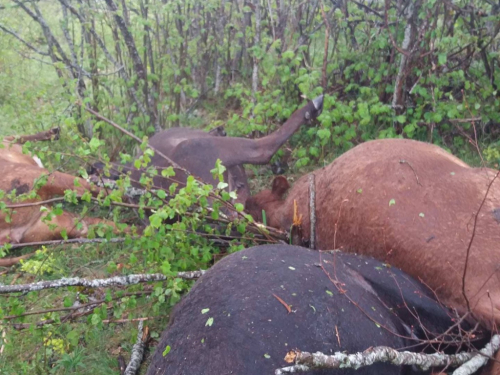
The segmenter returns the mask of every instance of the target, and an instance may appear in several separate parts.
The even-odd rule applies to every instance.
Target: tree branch
[[[141,320],[138,325],[138,330],[137,339],[132,349],[131,358],[129,363],[125,371],[124,375],[135,375],[139,369],[143,359],[145,344],[149,335],[147,327],[143,333],[143,321]]]
[[[49,56],[48,52],[41,51],[25,40],[23,38],[13,31],[8,29],[0,24],[0,30],[4,31],[6,33],[11,35],[17,39],[25,45],[30,49],[39,54],[43,56]]]
[[[71,286],[82,286],[92,288],[108,287],[117,285],[121,286],[125,286],[154,281],[162,281],[167,279],[167,275],[156,273],[158,274],[133,274],[125,276],[117,276],[105,279],[97,279],[91,280],[77,277],[73,278],[64,278],[56,280],[38,282],[30,284],[8,285],[0,285],[0,294],[3,294],[19,292],[29,292],[47,289]],[[206,271],[202,270],[196,271],[179,272],[174,277],[190,280],[201,277]]]
[[[275,375],[281,375],[291,373],[305,372],[314,369],[335,369],[346,368],[357,369],[380,362],[390,363],[396,365],[417,365],[425,371],[432,367],[456,366],[462,366],[454,372],[454,375],[469,375],[485,364],[488,360],[500,346],[500,335],[494,335],[489,344],[478,353],[463,352],[452,355],[448,355],[440,353],[426,354],[404,351],[400,352],[390,347],[381,346],[368,349],[363,352],[359,352],[354,354],[346,354],[342,352],[337,352],[332,355],[326,355],[320,352],[312,353],[295,350],[290,351],[284,359],[291,364],[294,361],[295,365],[275,370]],[[472,372],[468,372],[470,368]]]

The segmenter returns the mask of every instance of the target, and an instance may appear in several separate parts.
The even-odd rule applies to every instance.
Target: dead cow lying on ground
[[[101,223],[114,226],[112,222],[96,218],[85,217],[81,218],[77,215],[66,212],[53,217],[52,221],[45,223],[42,219],[47,215],[40,210],[41,206],[32,203],[43,201],[59,196],[63,196],[66,189],[74,190],[81,195],[87,190],[96,196],[100,190],[88,184],[85,180],[60,172],[52,172],[40,167],[36,161],[28,155],[23,154],[20,144],[11,144],[12,141],[21,140],[42,140],[51,138],[36,138],[36,136],[22,136],[17,138],[8,140],[3,142],[5,147],[0,149],[0,188],[3,192],[1,203],[10,206],[16,204],[16,208],[3,208],[0,212],[0,245],[7,243],[22,243],[52,240],[61,238],[61,232],[65,231],[69,238],[83,237],[87,235],[88,225]],[[22,202],[13,201],[9,195],[17,196],[28,193],[32,190],[35,183],[47,180],[37,191],[37,196],[32,199],[22,200]],[[55,224],[57,228],[51,229],[51,224]],[[48,208],[51,204],[43,204]],[[44,132],[37,135],[48,133]]]
[[[149,144],[186,170],[206,183],[218,185],[210,172],[214,167],[218,158],[226,168],[225,181],[229,183],[228,190],[238,192],[238,201],[244,203],[249,195],[249,188],[243,164],[266,164],[283,144],[304,124],[309,123],[321,113],[323,105],[323,96],[319,96],[294,112],[291,116],[278,130],[267,136],[257,139],[250,139],[235,137],[225,137],[224,133],[216,132],[208,133],[200,130],[187,128],[174,128],[163,131],[155,135],[149,140]],[[186,174],[182,171],[176,169],[176,176],[171,179],[163,178],[160,173],[153,179],[154,185],[167,191],[173,181],[179,181],[181,188],[186,181]],[[137,182],[144,171],[133,168],[133,162],[123,167],[115,164],[116,170],[111,172],[116,176],[117,170],[132,171],[132,179]],[[152,158],[150,165],[160,170],[171,165],[161,155],[155,154]],[[140,187],[136,182],[133,186]]]
[[[455,324],[447,311],[432,298],[426,288],[397,269],[389,267],[373,259],[338,252],[330,253],[313,251],[298,247],[282,245],[268,245],[247,249],[227,256],[207,271],[174,309],[169,326],[162,335],[148,370],[147,375],[169,375],[192,374],[200,375],[229,374],[247,375],[274,374],[275,369],[288,366],[283,357],[292,349],[330,354],[339,351],[353,353],[365,350],[372,346],[387,346],[419,352],[425,347],[432,353],[436,349],[423,343],[427,340],[432,340]],[[429,373],[410,366],[396,366],[385,363],[379,363],[359,369],[313,370],[302,374],[404,375]],[[447,339],[452,337],[454,330],[450,329]]]
[[[489,327],[500,324],[500,177],[494,181],[497,172],[490,169],[473,168],[435,145],[410,140],[388,139],[366,142],[350,150],[326,167],[315,171],[317,248],[322,249],[336,248],[346,251],[357,251],[389,263],[422,280],[436,292],[442,302],[457,309],[463,314],[470,308],[476,318]],[[284,200],[288,184],[282,176],[274,180],[272,191],[263,191],[247,201],[246,210],[257,219],[261,219],[261,211],[265,209],[268,225],[286,230],[292,225],[295,200],[302,219],[303,236],[309,240],[309,176],[304,176],[296,182]],[[462,292],[462,279],[465,273],[465,299]]]

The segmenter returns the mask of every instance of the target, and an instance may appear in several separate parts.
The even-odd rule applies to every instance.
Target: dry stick
[[[404,164],[408,164],[412,170],[416,178],[417,184],[421,186],[423,186],[419,181],[419,180],[418,176],[415,170],[411,164],[407,161],[403,159],[401,159],[400,161],[399,159],[399,163]]]
[[[310,249],[315,249],[316,241],[316,218],[315,199],[316,195],[315,188],[315,176],[312,172],[309,176],[309,197],[310,219]]]
[[[491,341],[479,354],[475,353],[462,352],[454,355],[448,355],[440,353],[425,354],[406,351],[400,352],[392,348],[381,346],[368,349],[363,352],[359,352],[354,354],[346,354],[342,352],[337,352],[332,355],[326,355],[320,352],[312,353],[293,350],[287,354],[285,360],[288,362],[294,362],[295,365],[275,370],[275,375],[281,375],[291,373],[305,372],[314,369],[333,369],[346,368],[357,369],[380,362],[390,363],[398,366],[405,365],[416,365],[420,367],[424,370],[434,367],[452,366],[455,367],[474,362],[469,368],[475,370],[484,365],[487,361],[500,346],[500,335],[494,335]],[[469,375],[473,373],[459,368],[454,373],[454,375]],[[478,368],[475,367],[481,362]],[[480,360],[484,358],[484,362]]]
[[[138,321],[138,322],[150,320],[155,320],[159,317],[145,317],[143,318],[122,319],[111,319],[103,320],[100,322],[108,324],[115,323],[127,323],[134,322]]]
[[[26,247],[31,246],[41,246],[60,245],[77,243],[77,244],[100,243],[118,243],[125,242],[128,238],[113,238],[109,239],[101,238],[90,239],[82,238],[74,238],[76,239],[62,240],[55,240],[35,242],[14,244],[13,245],[9,245],[9,249],[14,249]],[[130,237],[132,241],[141,237]],[[9,259],[16,259],[14,258],[6,258]],[[32,253],[28,255],[33,255]]]
[[[144,336],[143,329],[143,321],[141,320],[138,325],[138,331],[137,338],[136,342],[133,347],[130,361],[125,371],[124,375],[135,375],[139,369],[143,359],[145,343],[148,335],[148,331],[147,328]]]
[[[89,112],[100,120],[106,122],[120,131],[124,133],[138,142],[142,145],[142,140],[133,134],[111,120],[101,115],[90,108],[84,107],[85,110]],[[148,142],[148,147],[149,147],[168,162],[173,167],[177,169],[181,170],[189,175],[191,174],[185,169],[180,166],[168,157],[152,146]]]
[[[492,185],[499,175],[500,173],[500,169],[493,178],[488,185],[486,192],[476,214],[474,216],[474,222],[472,234],[467,248],[464,269],[462,277],[462,294],[466,302],[467,306],[468,312],[471,313],[470,302],[467,296],[466,297],[465,284],[467,269],[471,247],[475,237],[478,217],[481,210],[485,203]]]
[[[49,309],[33,311],[26,312],[18,315],[13,315],[5,316],[0,319],[5,320],[10,320],[15,319],[26,316],[45,314],[53,312],[67,311],[71,311],[83,309],[115,300],[130,296],[144,295],[148,295],[152,293],[152,291],[142,291],[140,292],[125,293],[122,295],[113,297],[109,300],[104,299],[91,302],[85,304],[81,304],[76,306],[64,307]]]
[[[449,119],[448,121],[452,123],[463,123],[479,121],[483,118],[479,117],[471,117],[473,118],[457,119]]]
[[[20,292],[30,292],[53,288],[58,288],[70,286],[82,286],[92,288],[106,287],[116,285],[124,286],[147,282],[160,281],[165,281],[168,277],[163,274],[158,273],[156,274],[133,274],[125,276],[117,276],[105,279],[96,279],[92,280],[81,278],[64,278],[56,280],[39,282],[35,283],[14,285],[10,286],[4,285],[0,285],[0,294]],[[178,272],[174,277],[190,280],[200,277],[207,271],[203,270],[196,271]]]
[[[487,362],[495,353],[500,347],[500,335],[494,335],[491,340],[478,354],[455,370],[452,375],[470,375],[475,373],[479,369],[487,363]]]
[[[7,340],[5,339],[6,333],[6,329],[2,327],[0,327],[1,328],[3,328],[2,333],[2,344],[0,348],[0,355],[2,355],[5,347],[5,343],[7,343]]]

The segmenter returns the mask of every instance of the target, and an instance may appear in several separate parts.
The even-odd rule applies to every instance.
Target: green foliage
[[[487,17],[477,17],[472,28],[466,12],[435,6],[436,1],[426,1],[418,11],[419,43],[405,75],[402,108],[392,107],[401,58],[391,39],[401,48],[407,22],[390,23],[387,28],[377,15],[349,1],[346,9],[313,6],[314,2],[283,2],[290,17],[282,31],[276,2],[261,2],[260,30],[256,30],[254,8],[234,2],[179,0],[146,3],[139,0],[117,1],[118,15],[126,15],[127,28],[138,53],[133,56],[105,3],[83,2],[75,10],[87,20],[83,23],[70,11],[63,12],[60,3],[28,4],[39,9],[62,51],[50,50],[40,25],[21,8],[4,1],[0,15],[0,25],[17,33],[27,44],[4,32],[0,42],[0,135],[32,133],[60,125],[62,138],[57,142],[24,144],[24,153],[37,155],[49,171],[61,170],[87,178],[86,166],[96,161],[130,163],[140,149],[135,165],[146,170],[140,181],[148,191],[140,197],[136,213],[127,210],[124,192],[132,183],[126,174],[117,181],[118,190],[94,199],[89,192],[80,197],[74,190],[66,190],[63,201],[41,207],[46,225],[55,229],[55,219],[65,211],[136,223],[149,215],[149,224],[139,236],[134,225],[123,243],[105,243],[39,250],[18,269],[24,282],[75,276],[95,278],[136,273],[161,272],[170,277],[164,282],[110,289],[100,295],[81,287],[42,293],[30,293],[0,300],[0,318],[30,326],[24,331],[10,331],[4,355],[0,357],[0,367],[5,374],[42,373],[115,373],[115,356],[108,354],[120,344],[112,340],[116,331],[125,346],[135,341],[131,323],[122,331],[109,320],[165,315],[194,282],[174,277],[178,271],[206,269],[222,256],[254,243],[248,229],[250,219],[240,217],[232,222],[224,218],[235,195],[226,192],[225,167],[218,160],[212,171],[218,186],[205,186],[190,175],[184,188],[174,183],[168,191],[153,189],[153,176],[176,178],[172,167],[159,171],[150,165],[154,152],[147,147],[147,139],[156,129],[182,125],[208,129],[223,124],[229,136],[272,133],[301,105],[320,94],[325,94],[323,113],[311,126],[303,126],[290,140],[292,173],[324,165],[336,156],[362,142],[379,138],[402,137],[436,143],[477,165],[480,158],[472,144],[478,142],[489,165],[497,167],[500,162],[498,135],[484,131],[486,123],[496,127],[500,122],[497,65],[490,63],[494,74],[488,74],[486,61],[493,62],[499,57],[489,36],[489,24],[499,20],[487,3],[475,4]],[[48,181],[47,175],[34,181],[35,191],[25,194],[0,191],[0,218],[10,223],[15,213],[7,204],[29,202]],[[55,311],[23,316],[28,311],[95,302],[81,324],[63,319],[69,311]],[[142,139],[140,146],[117,130],[85,111],[88,106]],[[101,225],[89,227],[88,238],[112,238],[112,229]],[[404,20],[394,3],[389,3],[388,20]],[[231,239],[223,249],[210,239],[219,237]],[[324,11],[329,23],[329,41],[325,41]],[[0,258],[12,251],[9,245],[0,247]],[[12,283],[13,275],[3,275],[0,283]],[[139,56],[144,68],[143,75],[133,58]],[[52,322],[39,329],[34,325],[43,320]],[[157,322],[156,335],[164,328],[164,322]],[[243,204],[234,204],[236,212],[243,213]],[[207,315],[207,325],[217,324]],[[285,155],[281,149],[274,159]],[[388,205],[398,207],[393,198]]]
[[[27,274],[38,275],[48,274],[52,273],[56,266],[56,262],[53,254],[49,253],[47,248],[42,245],[42,249],[36,251],[36,256],[31,258],[27,260],[21,260],[21,270]]]

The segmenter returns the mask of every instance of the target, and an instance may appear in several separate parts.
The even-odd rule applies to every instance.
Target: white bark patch
[[[124,375],[135,375],[138,371],[142,362],[144,353],[145,342],[143,340],[143,321],[140,321],[138,325],[138,331],[137,338],[136,342],[133,347],[130,362],[125,370]]]
[[[372,365],[378,362],[384,362],[399,366],[404,365],[415,365],[420,367],[424,371],[434,367],[442,367],[446,366],[455,367],[461,366],[452,375],[470,375],[474,373],[488,361],[500,347],[500,335],[494,335],[490,343],[478,353],[474,353],[464,352],[453,355],[448,355],[440,353],[424,354],[405,351],[400,352],[389,347],[380,346],[369,349],[363,352],[352,354],[347,354],[340,352],[330,355],[319,352],[314,353],[295,351],[295,365],[275,370],[275,375],[304,372],[314,369],[321,369],[325,368],[334,369],[346,368],[355,369]]]

